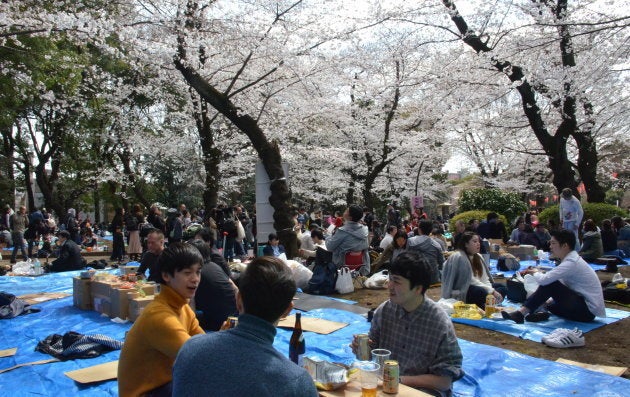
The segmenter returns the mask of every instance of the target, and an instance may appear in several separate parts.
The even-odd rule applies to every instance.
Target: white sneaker
[[[581,331],[576,328],[572,330],[561,329],[563,330],[556,332],[555,331],[542,342],[550,347],[563,348],[576,347],[580,347],[585,345],[585,340]]]
[[[557,328],[550,333],[546,335],[541,338],[542,342],[545,343],[547,339],[552,339],[559,335],[563,335],[567,332],[570,332],[571,330],[563,328]]]

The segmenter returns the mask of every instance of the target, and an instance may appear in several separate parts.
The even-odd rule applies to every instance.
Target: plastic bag
[[[524,276],[524,287],[527,293],[527,297],[528,297],[536,291],[539,285],[536,279],[533,275],[529,274],[528,274]]]
[[[286,263],[291,268],[295,282],[297,287],[303,290],[307,288],[309,282],[313,274],[312,271],[300,263],[294,260],[287,260]]]
[[[350,270],[346,267],[343,267],[338,270],[338,275],[335,287],[336,291],[341,294],[345,294],[354,292],[354,287],[352,278]]]
[[[455,312],[454,308],[454,304],[459,301],[453,298],[442,298],[437,302],[437,305],[447,312],[447,314],[451,315]]]
[[[33,270],[33,266],[29,259],[28,263],[27,261],[22,261],[15,263],[12,267],[12,272],[15,274],[23,275],[28,274],[34,274]]]
[[[381,270],[373,275],[367,279],[364,283],[365,288],[374,289],[382,289],[387,288],[388,280],[389,282],[389,277],[388,270]]]

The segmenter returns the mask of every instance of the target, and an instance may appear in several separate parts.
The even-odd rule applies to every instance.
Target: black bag
[[[517,258],[512,257],[508,257],[500,256],[497,261],[497,269],[501,271],[518,271],[520,268],[520,263]]]
[[[521,303],[525,301],[527,297],[527,293],[524,286],[524,283],[520,281],[514,277],[510,278],[512,279],[507,279],[507,297],[510,301],[515,302]]]
[[[604,301],[608,301],[615,302],[623,304],[630,304],[630,289],[627,285],[626,288],[617,288],[617,283],[609,283],[603,290]]]
[[[146,238],[151,231],[155,229],[154,225],[147,221],[140,224],[139,227],[140,233],[139,233],[141,238]]]
[[[25,301],[21,299],[17,299],[15,295],[4,292],[0,292],[0,319],[7,319],[16,317],[23,314],[36,313],[40,311],[40,309],[33,308]]]
[[[335,286],[337,278],[337,270],[336,266],[332,261],[332,253],[319,247],[316,250],[316,258],[315,265],[313,269],[313,274],[306,289],[306,292],[311,294],[322,295],[330,294],[335,292]]]

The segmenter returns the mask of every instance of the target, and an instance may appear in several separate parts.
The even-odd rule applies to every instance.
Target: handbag
[[[345,294],[354,292],[354,287],[351,273],[348,267],[343,267],[339,268],[337,279],[335,286],[336,291],[341,294]]]
[[[507,279],[506,283],[507,287],[507,297],[510,301],[515,302],[521,303],[525,301],[527,297],[527,292],[524,283],[520,280],[514,275],[511,279]]]

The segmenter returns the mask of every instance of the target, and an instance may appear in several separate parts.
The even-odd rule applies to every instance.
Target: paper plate
[[[499,312],[497,313],[493,313],[490,317],[491,319],[496,320],[503,320],[502,314]]]

